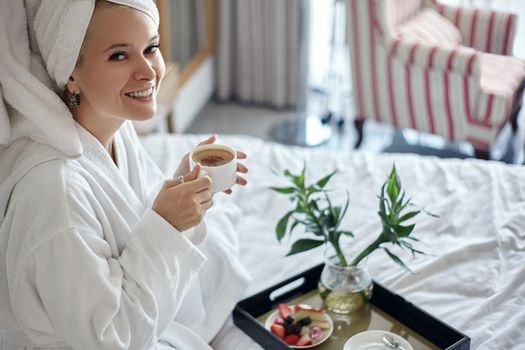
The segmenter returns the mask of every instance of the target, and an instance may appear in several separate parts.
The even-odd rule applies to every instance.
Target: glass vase
[[[344,267],[340,266],[339,261],[334,249],[330,248],[325,251],[324,258],[325,265],[322,272],[318,286],[321,298],[322,298],[326,309],[335,313],[342,314],[348,314],[362,309],[366,301],[370,300],[372,295],[373,284],[372,280],[364,263],[361,263],[356,266],[350,266]]]

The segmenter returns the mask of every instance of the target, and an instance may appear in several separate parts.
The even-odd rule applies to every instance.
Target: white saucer
[[[383,342],[382,338],[386,335],[391,339],[395,339],[401,347],[402,346],[405,350],[414,350],[410,344],[407,340],[396,334],[387,331],[375,330],[370,330],[359,333],[351,337],[344,345],[343,350],[386,350],[391,348],[386,346]]]

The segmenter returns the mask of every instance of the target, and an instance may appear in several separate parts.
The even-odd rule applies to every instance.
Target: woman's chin
[[[141,111],[135,110],[134,109],[133,113],[128,114],[128,119],[130,119],[136,121],[145,121],[153,118],[157,111],[156,105],[154,108],[150,108],[139,110]]]

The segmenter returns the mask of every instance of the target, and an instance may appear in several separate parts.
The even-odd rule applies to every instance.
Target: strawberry
[[[271,330],[273,334],[274,334],[278,337],[284,340],[285,339],[286,333],[285,329],[282,325],[276,324],[272,324],[271,326]]]
[[[286,344],[291,345],[296,345],[299,339],[299,336],[295,334],[291,334],[287,336],[286,337],[284,340]]]
[[[282,318],[278,317],[277,316],[274,320],[274,324],[283,325],[285,322]]]
[[[293,310],[287,305],[282,303],[278,305],[278,310],[280,315],[283,320],[286,320],[288,316],[289,316],[293,317],[294,313]]]
[[[312,345],[312,340],[309,334],[305,333],[306,334],[301,335],[301,337],[300,337],[295,345],[298,346],[303,346]]]

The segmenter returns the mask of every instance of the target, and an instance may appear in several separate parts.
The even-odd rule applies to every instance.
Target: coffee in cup
[[[203,166],[210,167],[214,167],[223,165],[233,160],[235,156],[230,152],[223,149],[205,149],[197,152],[194,152],[193,156],[193,160],[197,163],[199,163]]]
[[[236,183],[237,175],[237,158],[235,150],[228,146],[215,144],[197,146],[190,154],[190,166],[192,170],[196,164],[200,164],[202,172],[209,176],[213,182],[212,189],[213,193],[224,191],[230,188]]]

